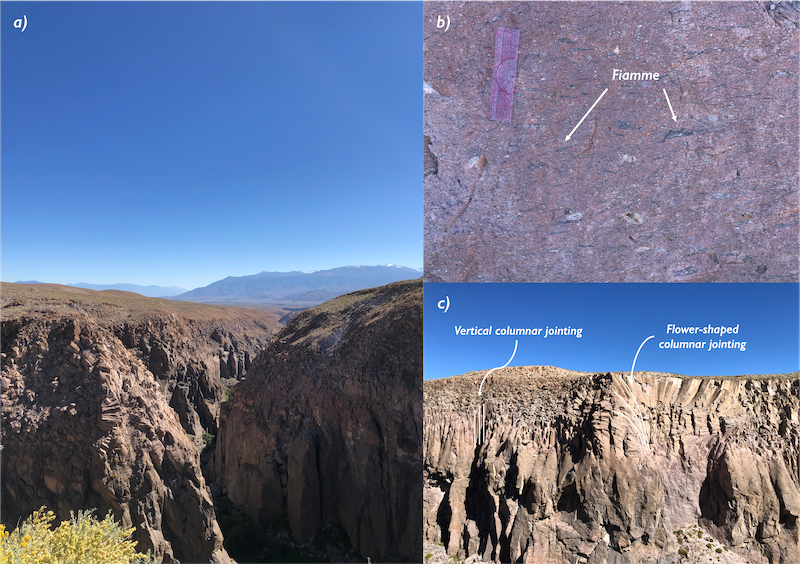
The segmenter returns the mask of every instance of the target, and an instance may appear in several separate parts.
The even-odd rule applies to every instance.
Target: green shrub
[[[720,554],[723,552],[723,549],[721,548],[717,548],[716,551],[719,555]]]
[[[707,543],[706,547],[710,549],[711,547],[712,549],[712,545],[711,543]]]
[[[110,511],[102,522],[92,515],[93,510],[78,512],[77,517],[72,511],[70,521],[63,521],[56,529],[51,529],[51,524],[55,517],[54,513],[42,507],[30,516],[17,529],[10,533],[0,524],[0,563],[17,563],[44,564],[56,562],[63,564],[77,564],[98,562],[120,564],[151,561],[150,555],[135,552],[137,542],[128,539],[135,529],[123,529],[113,518]]]
[[[688,556],[688,552],[687,550],[683,548],[678,551],[681,556],[685,558],[686,557]]]
[[[427,553],[424,558],[426,561],[433,557],[433,554],[431,553]]]
[[[215,437],[216,436],[208,433],[203,433],[202,435],[202,439],[207,447],[208,446],[214,441]]]
[[[224,390],[224,401],[228,401],[230,398],[231,393],[231,389],[228,387],[227,386]]]

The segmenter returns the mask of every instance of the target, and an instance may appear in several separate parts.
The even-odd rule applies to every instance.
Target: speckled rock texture
[[[492,3],[426,2],[424,9],[424,209],[425,281],[434,282],[798,282],[798,2],[532,2]],[[512,121],[505,123],[488,120],[496,28],[520,29]],[[612,80],[613,70],[660,73],[659,81]],[[609,90],[572,136],[564,140],[605,89]],[[450,29],[437,28],[438,16],[450,17]],[[678,118],[672,120],[664,89]],[[483,168],[476,165],[481,154],[487,159]]]
[[[295,543],[310,543],[327,524],[343,528],[351,545],[362,557],[362,562],[422,562],[422,495],[422,280],[415,280],[347,294],[299,314],[253,362],[247,378],[233,389],[230,401],[224,404],[214,458],[215,481],[232,502],[245,508],[253,520],[267,526],[286,520]]]
[[[638,371],[631,382],[623,373],[590,374],[543,366],[497,369],[486,381],[483,391],[486,418],[484,442],[476,441],[476,410],[482,402],[476,393],[485,371],[424,382],[424,532],[427,543],[440,543],[447,553],[469,561],[610,564],[697,562],[797,563],[800,512],[800,486],[798,482],[799,374],[700,378]],[[701,528],[705,543],[696,543]],[[682,548],[691,559],[681,558]]]

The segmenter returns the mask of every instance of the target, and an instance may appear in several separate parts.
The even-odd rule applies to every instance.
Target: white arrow
[[[597,104],[602,98],[608,89],[607,87],[600,96],[590,108],[583,117],[573,129],[566,137],[565,141],[569,141],[572,135],[578,128]]]
[[[482,380],[479,389],[478,395],[481,396],[482,394],[482,387],[487,377],[495,370],[501,369],[507,367],[513,359],[517,351],[518,344],[518,340],[515,340],[515,345],[514,350],[510,358],[506,364],[500,367],[492,368],[494,369],[489,370]]]
[[[672,115],[672,119],[676,122],[677,122],[677,118],[675,113],[671,105],[671,103],[669,99],[665,89],[663,89],[663,91],[670,109]]]
[[[654,338],[654,334],[653,336],[650,336],[643,341],[637,351],[633,360],[632,366],[629,378],[630,382],[634,381],[633,380],[633,373],[635,368],[635,364],[639,354],[642,348],[647,341]]]

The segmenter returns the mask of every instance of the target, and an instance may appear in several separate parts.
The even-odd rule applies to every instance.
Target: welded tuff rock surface
[[[475,441],[477,390],[484,371],[424,383],[424,531],[426,542],[443,544],[448,554],[499,562],[563,563],[568,562],[608,563],[678,562],[685,544],[683,527],[700,526],[710,538],[715,563],[719,547],[724,562],[784,563],[797,562],[800,495],[798,480],[798,375],[713,378],[696,378],[645,372],[635,373],[628,392],[622,374],[586,374],[550,367],[522,367],[495,371],[484,386],[486,422],[484,442]],[[642,433],[636,431],[634,409],[642,414]]]
[[[54,285],[2,284],[2,520],[11,527],[44,504],[56,513],[58,520],[70,519],[70,511],[96,508],[101,517],[110,509],[124,527],[134,527],[138,551],[151,550],[157,561],[220,562],[229,561],[200,464],[200,437],[192,438],[189,432],[215,427],[216,389],[221,397],[218,357],[213,334],[247,343],[247,332],[268,340],[267,316],[261,312],[170,302],[117,291],[100,292]],[[182,389],[199,393],[197,397],[182,395],[182,411],[175,409],[168,392],[173,381],[172,398]],[[198,419],[191,429],[182,418],[191,413]],[[192,406],[198,402],[208,407],[199,417]]]
[[[273,343],[254,360],[246,379],[232,390],[231,400],[224,405],[214,461],[216,480],[231,501],[246,508],[252,518],[265,525],[286,519],[296,543],[309,543],[323,525],[342,526],[354,548],[364,557],[377,561],[421,561],[422,469],[422,280],[398,283],[348,294],[301,313],[279,333]]]
[[[425,280],[431,282],[783,282],[798,280],[798,2],[512,2],[426,2],[424,8],[424,214]],[[511,124],[488,120],[497,27],[520,30]],[[660,73],[660,80],[612,80],[614,71]],[[569,140],[565,140],[606,88],[606,93]],[[678,118],[672,120],[664,89]]]

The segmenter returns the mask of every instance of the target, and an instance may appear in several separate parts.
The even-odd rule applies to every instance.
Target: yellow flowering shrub
[[[21,525],[14,531],[9,533],[4,526],[0,524],[0,564],[95,564],[127,564],[151,561],[149,555],[137,553],[135,549],[136,542],[128,539],[135,529],[124,529],[114,521],[110,511],[101,522],[89,511],[79,511],[77,517],[72,512],[70,521],[64,521],[56,529],[51,529],[51,522],[56,518],[52,512],[43,507],[36,511]]]

